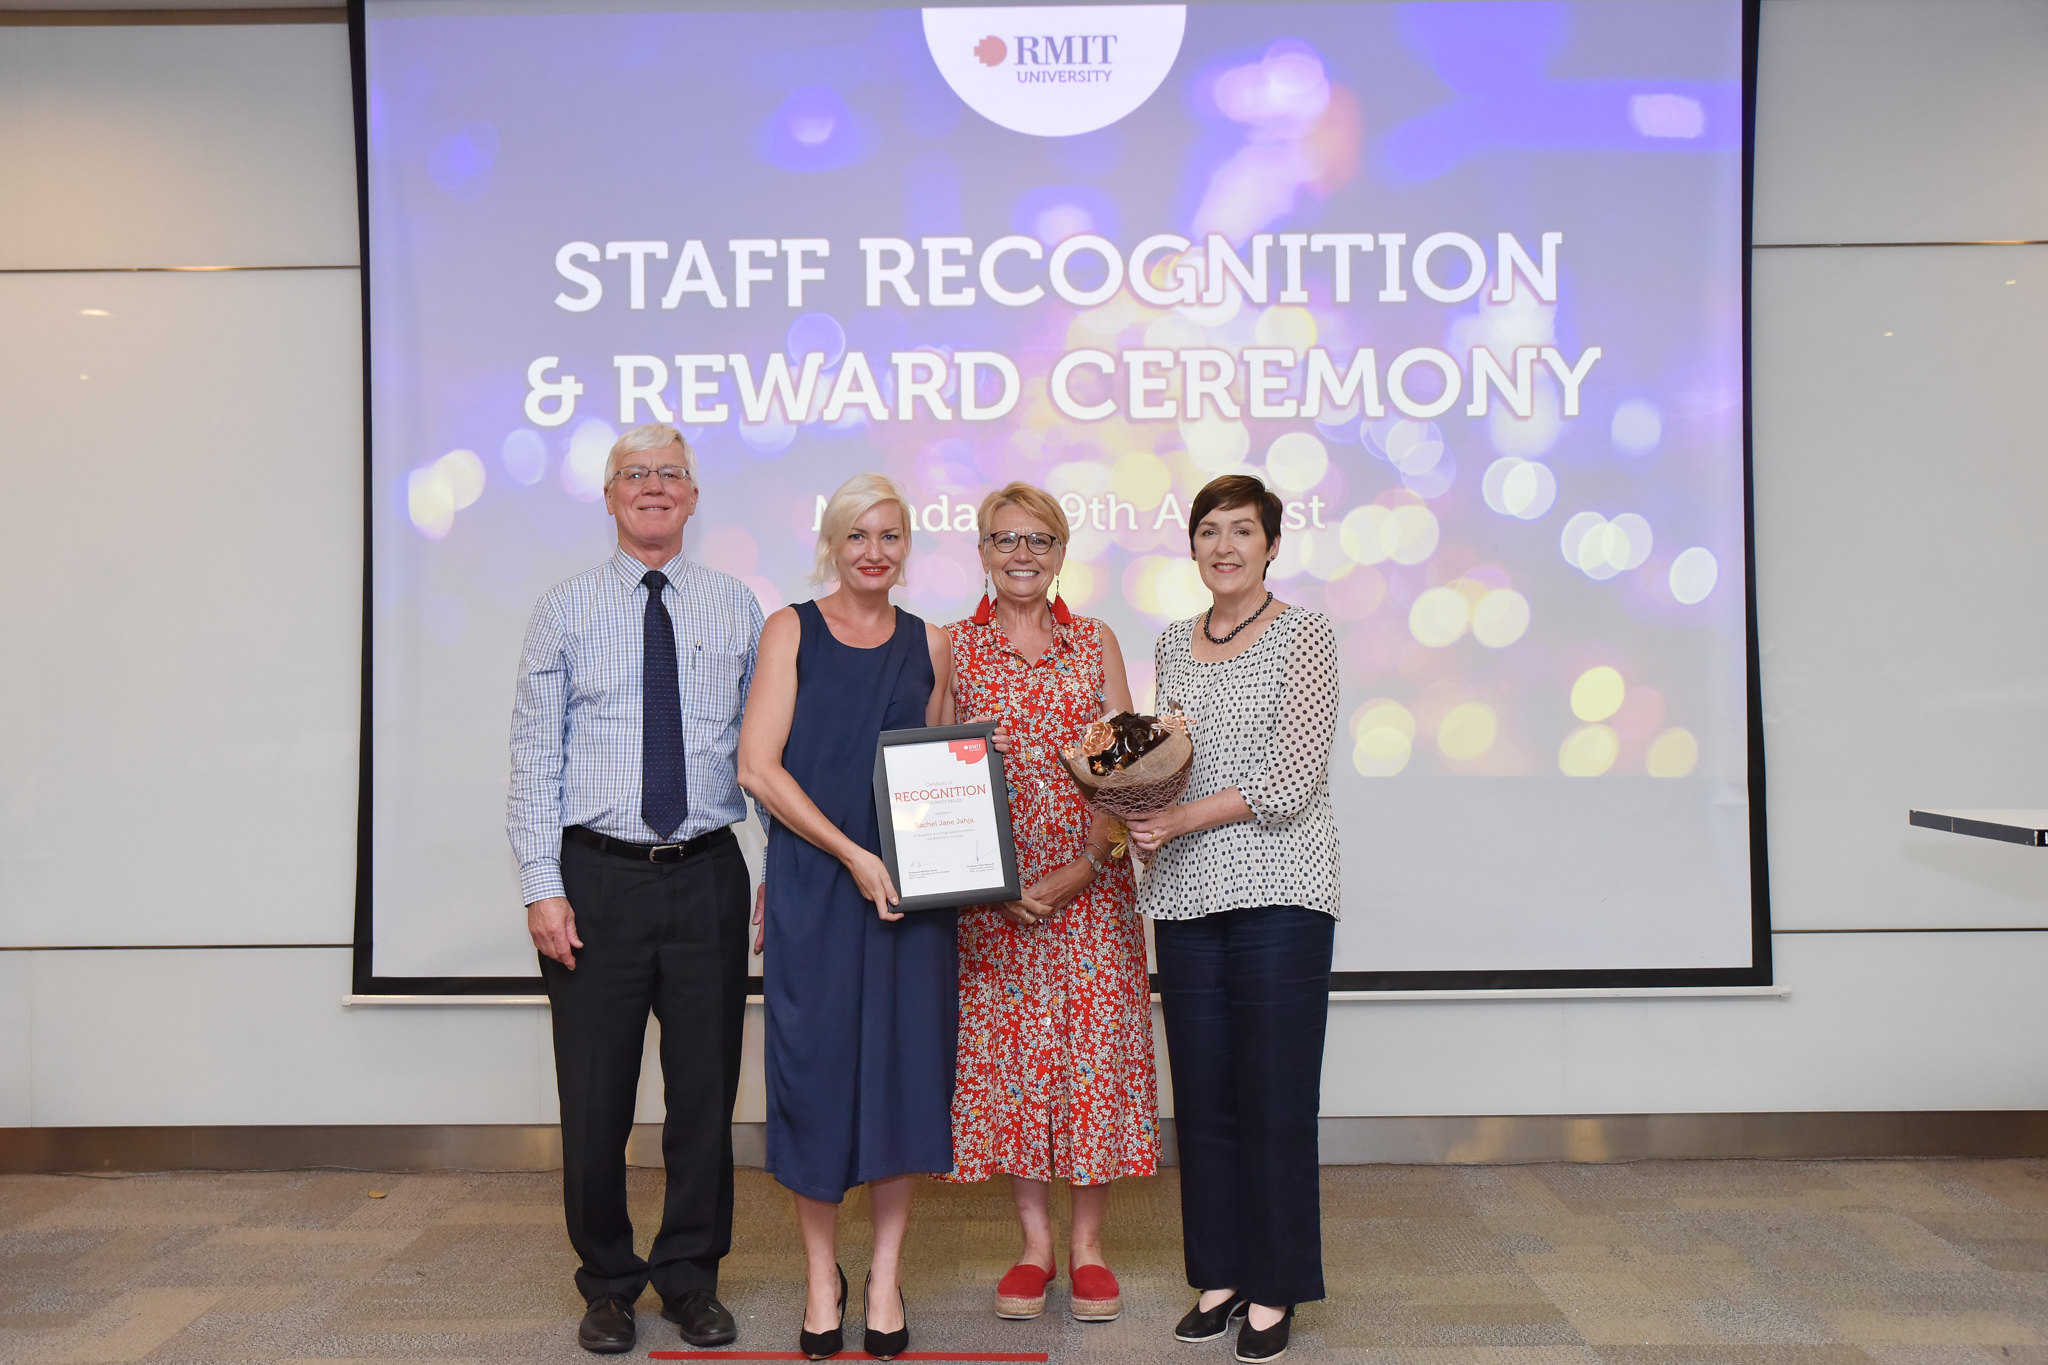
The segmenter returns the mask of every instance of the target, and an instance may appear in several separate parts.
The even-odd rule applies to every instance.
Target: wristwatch
[[[1105,872],[1105,864],[1097,855],[1092,845],[1084,845],[1083,854],[1093,870],[1094,875],[1099,878]]]

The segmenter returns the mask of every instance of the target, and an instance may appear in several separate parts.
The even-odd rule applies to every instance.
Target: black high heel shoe
[[[899,1288],[899,1304],[903,1306],[905,1322],[901,1328],[888,1332],[883,1332],[865,1326],[863,1348],[867,1354],[879,1360],[893,1360],[907,1349],[909,1338],[907,1319],[907,1305]],[[871,1278],[864,1282],[864,1310],[868,1300],[867,1291]]]
[[[832,1329],[816,1333],[800,1328],[799,1349],[808,1360],[815,1361],[827,1359],[844,1351],[843,1323],[848,1291],[848,1283],[842,1268],[835,1267],[838,1271],[840,1286],[838,1301],[839,1321]]]

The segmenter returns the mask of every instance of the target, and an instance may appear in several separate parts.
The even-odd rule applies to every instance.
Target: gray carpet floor
[[[1326,1168],[1324,1242],[1331,1298],[1300,1311],[1289,1360],[1514,1365],[1814,1362],[1819,1365],[2048,1361],[2048,1160],[1916,1162],[1672,1162],[1586,1166]],[[492,1362],[588,1360],[573,1339],[580,1308],[553,1175],[455,1173],[381,1176],[322,1172],[0,1177],[0,1360],[12,1362]],[[993,1284],[1017,1250],[1002,1186],[922,1188],[911,1240],[908,1298],[916,1353],[1043,1353],[1053,1362],[1227,1363],[1229,1345],[1178,1346],[1169,1329],[1191,1300],[1180,1269],[1174,1174],[1116,1187],[1108,1241],[1127,1307],[1117,1323],[1081,1326],[1064,1315],[1064,1283],[1038,1322],[1002,1323],[990,1311]],[[737,1252],[726,1262],[722,1292],[741,1322],[740,1352],[792,1351],[798,1320],[799,1250],[787,1198],[759,1171],[740,1172]],[[639,1356],[688,1349],[643,1297]],[[844,1218],[845,1267],[857,1285],[864,1262],[865,1209],[856,1195]],[[634,1171],[631,1190],[643,1242],[658,1213],[659,1173]]]

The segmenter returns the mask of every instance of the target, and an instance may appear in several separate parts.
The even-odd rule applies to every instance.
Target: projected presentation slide
[[[1074,524],[1060,592],[1116,630],[1140,705],[1151,702],[1157,634],[1208,605],[1187,548],[1191,497],[1217,474],[1254,472],[1286,499],[1285,531],[1270,584],[1283,600],[1332,617],[1342,646],[1343,707],[1330,770],[1346,887],[1336,966],[1353,984],[1477,986],[1756,979],[1747,630],[1743,251],[1744,41],[1740,0],[713,11],[658,5],[367,0],[364,86],[369,230],[372,748],[365,928],[383,982],[535,976],[504,819],[513,679],[526,618],[543,590],[611,553],[600,485],[607,448],[632,424],[674,421],[697,450],[703,494],[685,549],[746,583],[766,611],[806,599],[822,503],[850,473],[883,470],[909,491],[917,523],[903,607],[942,625],[969,615],[982,590],[973,509],[994,486],[1023,478],[1057,495]]]

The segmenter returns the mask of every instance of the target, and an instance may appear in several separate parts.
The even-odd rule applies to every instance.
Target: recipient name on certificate
[[[878,744],[875,784],[883,856],[900,895],[899,910],[931,909],[1017,899],[1019,892],[1002,760],[990,741],[994,726],[987,723],[884,732]]]

